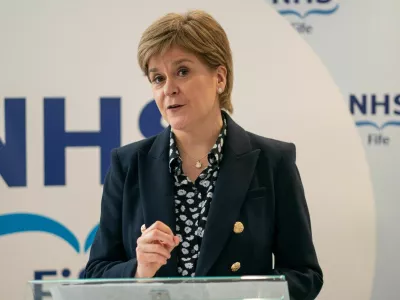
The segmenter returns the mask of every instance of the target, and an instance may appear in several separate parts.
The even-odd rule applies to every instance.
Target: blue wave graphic
[[[400,126],[400,121],[389,121],[385,123],[381,126],[381,129],[383,129],[390,126]]]
[[[300,13],[294,10],[279,10],[278,12],[282,15],[294,15],[302,19],[304,18]]]
[[[278,12],[282,15],[294,15],[302,19],[304,19],[311,15],[329,15],[333,14],[339,9],[340,5],[338,3],[334,8],[326,10],[318,9],[309,10],[303,15],[299,12],[295,10],[279,10]]]
[[[380,130],[380,128],[376,123],[369,121],[357,121],[356,124],[356,126],[360,127],[371,126],[377,129],[378,130]]]
[[[5,235],[16,233],[25,232],[35,231],[49,233],[55,235],[59,237],[65,241],[78,253],[80,252],[80,247],[79,242],[74,234],[67,228],[63,225],[56,221],[46,217],[38,215],[22,213],[18,213],[14,214],[0,215],[0,236]]]
[[[369,126],[373,127],[378,130],[382,130],[387,127],[392,126],[400,126],[400,121],[388,121],[384,123],[380,126],[376,123],[371,121],[357,121],[356,124],[356,126],[361,127]]]
[[[85,253],[87,252],[93,243],[96,233],[98,229],[99,225],[96,225],[91,231],[88,235],[85,242],[84,249]]]

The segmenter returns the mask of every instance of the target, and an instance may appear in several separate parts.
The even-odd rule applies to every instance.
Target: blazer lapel
[[[247,133],[227,116],[228,122],[226,143],[224,147],[223,159],[221,163],[220,169],[209,213],[202,243],[200,249],[200,254],[196,269],[196,276],[205,276],[217,259],[224,247],[229,236],[232,232],[234,224],[238,217],[248,189],[250,185],[257,162],[260,150],[252,150]]]
[[[173,188],[173,179],[169,171],[168,157],[169,143],[169,138],[170,130],[168,128],[157,137],[148,153],[139,153],[139,179],[141,198],[145,223],[147,228],[157,221],[161,221],[171,228],[175,235],[175,220],[174,211]],[[158,277],[177,276],[177,261],[176,250],[172,251],[171,256],[166,265],[160,268],[156,275]]]

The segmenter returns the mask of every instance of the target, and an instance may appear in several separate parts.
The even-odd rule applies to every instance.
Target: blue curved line
[[[60,223],[56,221],[46,217],[38,215],[32,214],[18,213],[16,214],[12,214],[0,215],[0,236],[5,235],[16,233],[36,231],[49,233],[57,236],[64,240],[79,254],[80,248],[79,242],[75,236],[70,230]]]
[[[380,130],[380,127],[375,123],[371,121],[357,121],[356,124],[356,126],[360,127],[367,126],[371,126],[377,129],[378,130]]]
[[[384,129],[385,127],[394,126],[400,126],[400,121],[387,121],[389,122],[385,122],[381,127],[381,129]]]
[[[96,225],[90,232],[87,237],[85,243],[84,248],[85,254],[91,246],[94,240],[96,233],[98,229],[99,225]]]
[[[278,12],[282,15],[294,15],[302,19],[304,18],[300,13],[294,10],[279,10]]]
[[[322,10],[318,9],[307,11],[304,16],[304,18],[305,18],[310,15],[314,14],[321,15],[330,15],[336,12],[339,8],[339,4],[338,3],[335,7],[329,10]]]
[[[304,19],[308,17],[310,15],[316,14],[317,15],[330,15],[334,13],[339,9],[340,5],[338,3],[334,8],[326,10],[316,9],[307,11],[304,15],[295,10],[279,10],[278,12],[282,15],[294,15],[302,19]]]

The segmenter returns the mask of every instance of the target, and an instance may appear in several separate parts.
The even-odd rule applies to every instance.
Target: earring
[[[218,88],[218,92],[220,95],[223,91],[223,90],[220,86],[220,88]]]

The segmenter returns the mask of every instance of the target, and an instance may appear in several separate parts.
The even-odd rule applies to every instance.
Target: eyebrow
[[[178,60],[174,62],[173,61],[173,65],[178,65],[184,62],[194,63],[193,62],[193,61],[189,59],[185,58]],[[158,72],[158,69],[156,68],[152,68],[148,70],[149,73],[156,72]]]

